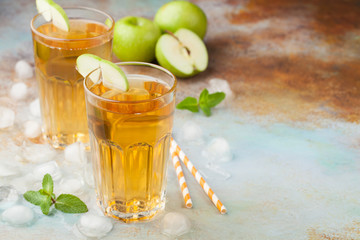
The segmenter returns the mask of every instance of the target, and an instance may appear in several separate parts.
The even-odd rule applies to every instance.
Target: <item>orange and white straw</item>
[[[177,176],[179,185],[180,185],[181,190],[185,204],[186,207],[188,208],[192,208],[192,201],[190,195],[185,179],[180,162],[180,161],[176,152],[173,152],[172,155],[172,160]]]
[[[172,155],[178,155],[180,159],[191,173],[199,184],[200,184],[205,193],[207,194],[210,199],[220,212],[221,214],[225,214],[227,211],[225,207],[204,179],[185,154],[181,149],[173,138],[171,138],[171,144],[170,151]]]

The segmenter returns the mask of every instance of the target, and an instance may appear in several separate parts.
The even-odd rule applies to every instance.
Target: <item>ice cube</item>
[[[115,89],[110,89],[112,90],[107,91],[101,95],[101,97],[110,99],[111,98],[117,95],[122,93],[122,92]]]
[[[21,205],[16,205],[14,206],[9,208],[2,213],[2,220],[13,226],[20,226],[29,225],[33,222],[34,218],[34,213],[32,209],[28,207]]]
[[[24,125],[24,135],[29,138],[34,138],[38,137],[41,133],[41,124],[36,121],[26,121]]]
[[[231,160],[232,160],[233,156],[228,141],[225,139],[220,137],[218,138],[214,138],[207,146],[202,152],[202,154],[208,161],[213,162],[227,162]]]
[[[184,215],[180,213],[174,212],[170,212],[166,214],[162,220],[162,230],[161,228],[162,233],[168,235],[172,237],[176,237],[180,236],[189,232],[191,228],[191,225],[189,219]]]
[[[26,61],[25,60],[21,60],[17,62],[15,66],[15,72],[17,77],[21,79],[27,79],[33,77],[33,69],[31,65]]]
[[[52,160],[56,155],[56,151],[52,149],[49,145],[45,144],[34,144],[24,148],[24,158],[29,161],[33,163],[39,163]]]
[[[229,84],[226,80],[217,78],[214,78],[209,81],[209,85],[208,89],[209,93],[220,92],[224,92],[226,95],[225,99],[223,102],[229,103],[233,100],[234,96],[234,93],[233,93]],[[220,105],[224,104],[222,103],[218,104]]]
[[[41,188],[41,182],[39,179],[35,179],[32,173],[30,173],[23,176],[13,179],[8,183],[10,184],[21,194],[25,193],[27,191]]]
[[[19,82],[21,83],[16,83],[11,87],[10,92],[10,97],[15,100],[22,100],[26,98],[28,92],[28,88],[26,84]]]
[[[102,97],[115,100],[121,101],[125,101],[129,100],[134,101],[148,100],[150,98],[150,94],[146,89],[140,88],[131,88],[126,92],[120,92],[117,90],[113,89],[108,91],[101,95]]]
[[[9,127],[13,125],[15,120],[15,112],[9,108],[3,107],[0,106],[0,129]]]
[[[3,210],[8,208],[12,206],[18,202],[19,197],[18,193],[15,188],[14,188],[11,186],[0,186],[0,210]]]
[[[73,233],[76,237],[76,239],[81,240],[88,240],[88,237],[84,236],[79,230],[76,224],[74,224],[72,230]]]
[[[37,99],[36,99],[30,103],[29,107],[30,111],[31,114],[36,117],[40,117],[41,115],[40,102],[38,97]]]
[[[150,94],[146,89],[140,88],[132,88],[128,90],[129,91],[125,93],[130,97],[132,101],[137,101],[146,100],[150,98]]]
[[[67,161],[69,163],[73,163],[82,165],[86,163],[86,156],[85,147],[83,143],[81,142],[76,142],[66,147],[64,151],[65,157],[65,161]]]
[[[0,177],[7,177],[17,175],[19,173],[17,169],[13,166],[9,166],[9,164],[1,163],[0,161]]]
[[[196,122],[192,121],[188,121],[186,122],[185,122],[181,129],[179,133],[179,137],[182,141],[187,142],[192,144],[196,144],[198,145],[203,144],[204,140],[203,139],[203,133],[202,129]]]
[[[79,176],[77,177],[70,177],[61,179],[60,183],[59,184],[59,192],[69,194],[81,194],[83,191],[84,182],[82,178]]]
[[[35,179],[39,180],[43,179],[44,175],[48,173],[49,174],[51,175],[54,181],[58,180],[61,178],[62,174],[60,169],[58,165],[55,161],[51,161],[39,165],[34,169],[33,174]]]
[[[102,216],[99,216],[92,213],[86,213],[82,215],[81,216],[79,220],[76,224],[77,230],[85,236],[87,237],[100,238],[105,236],[112,230],[113,226],[112,220],[110,218]]]

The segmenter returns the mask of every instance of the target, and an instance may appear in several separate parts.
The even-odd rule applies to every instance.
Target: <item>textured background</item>
[[[207,177],[209,183],[228,209],[229,213],[223,216],[219,214],[188,173],[186,175],[195,207],[190,210],[184,208],[173,169],[169,167],[169,177],[167,211],[177,211],[186,214],[193,224],[192,231],[178,239],[334,239],[360,239],[360,171],[359,157],[360,129],[358,124],[360,117],[360,2],[353,0],[344,1],[332,0],[272,0],[226,1],[208,0],[194,1],[202,7],[208,16],[209,28],[205,39],[210,55],[209,69],[193,78],[179,81],[177,97],[178,101],[189,95],[197,96],[203,88],[208,86],[208,80],[215,77],[228,80],[235,94],[233,102],[215,110],[211,118],[176,110],[174,131],[175,137],[180,136],[184,122],[193,121],[202,126],[204,133],[204,144],[191,145],[179,139],[179,143],[194,163]],[[14,79],[13,67],[17,60],[26,59],[33,63],[29,21],[36,12],[35,1],[21,1],[0,0],[0,98],[7,96]],[[51,233],[51,239],[75,239],[70,226],[76,220],[76,216],[65,216],[65,220],[58,217],[42,218],[30,228],[11,228],[0,223],[1,239],[48,239]],[[84,5],[108,12],[116,19],[130,14],[152,18],[157,10],[166,0],[79,1],[61,0],[60,5]],[[208,161],[200,153],[213,137],[223,137],[229,141],[234,155],[232,162],[218,164],[220,170],[232,176],[228,178],[205,167]],[[160,218],[148,224],[126,225],[118,222],[106,239],[128,238],[133,239],[168,239],[158,231]],[[18,118],[13,132],[0,132],[0,138],[3,143],[0,150],[5,152],[9,137],[16,140],[20,132],[21,123],[28,115],[27,105],[23,103],[16,106]],[[26,82],[32,91],[30,101],[36,97],[36,84],[33,79]]]

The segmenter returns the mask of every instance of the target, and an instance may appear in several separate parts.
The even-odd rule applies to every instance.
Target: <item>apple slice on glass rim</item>
[[[52,21],[53,24],[60,29],[68,32],[70,28],[69,20],[65,12],[62,7],[51,0],[36,0],[36,6],[39,13],[43,16],[46,21]]]
[[[82,54],[77,58],[76,63],[77,70],[84,78],[90,74],[90,79],[95,83],[97,79],[100,79],[100,73],[102,78],[103,84],[106,87],[122,91],[128,91],[129,87],[129,84],[126,76],[119,66],[116,65],[116,64],[92,54]],[[100,71],[93,71],[97,69]]]
[[[161,66],[162,66],[170,71],[175,75],[179,77],[189,77],[203,71],[207,68],[208,64],[208,55],[207,50],[204,43],[197,34],[187,29],[180,29],[173,34],[169,32],[161,36],[157,43],[156,48],[156,57]]]

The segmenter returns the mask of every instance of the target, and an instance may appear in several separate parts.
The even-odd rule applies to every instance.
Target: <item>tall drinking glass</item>
[[[169,156],[170,141],[172,130],[175,98],[176,78],[167,70],[154,64],[134,62],[123,62],[118,64],[123,70],[128,78],[130,88],[126,93],[107,88],[101,83],[94,83],[90,78],[91,74],[84,80],[91,148],[91,153],[98,203],[106,215],[128,222],[149,219],[165,206],[166,169]]]
[[[31,26],[33,41],[36,76],[38,83],[43,126],[43,135],[54,148],[63,148],[67,145],[80,141],[86,144],[89,142],[86,114],[85,100],[83,85],[83,78],[75,69],[77,57],[85,53],[95,54],[106,59],[110,59],[111,55],[114,21],[111,16],[98,10],[84,7],[64,8],[70,23],[70,32],[63,31],[53,25],[52,22],[47,22],[41,14],[37,14],[31,21]]]

